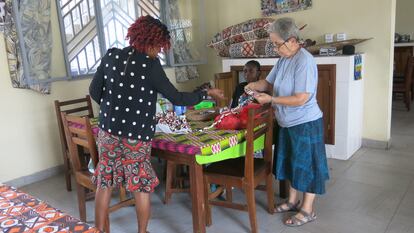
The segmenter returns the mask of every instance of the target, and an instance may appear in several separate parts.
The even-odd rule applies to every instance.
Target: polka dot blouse
[[[91,97],[100,105],[99,116],[100,128],[113,135],[128,138],[145,141],[149,141],[153,138],[155,131],[155,117],[157,93],[161,93],[175,105],[185,106],[194,105],[198,103],[207,97],[206,92],[200,91],[191,93],[187,92],[179,92],[170,82],[163,69],[158,58],[152,59],[144,53],[140,53],[136,51],[131,47],[127,47],[123,49],[112,48],[108,50],[101,62],[90,85],[89,90]]]

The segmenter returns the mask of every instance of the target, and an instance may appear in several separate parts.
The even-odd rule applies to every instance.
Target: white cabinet
[[[335,90],[336,94],[335,103],[335,120],[334,145],[326,145],[326,149],[328,157],[337,159],[346,160],[350,158],[361,146],[362,142],[363,104],[364,74],[364,60],[365,56],[362,53],[361,55],[341,56],[331,56],[327,57],[315,56],[317,65],[336,65],[336,85]],[[231,66],[242,66],[248,61],[253,59],[247,58],[245,59],[223,59],[222,64],[223,72],[231,71]],[[360,59],[361,75],[363,79],[355,80],[354,76],[355,68],[355,62],[359,56]],[[258,58],[257,60],[262,66],[269,65],[273,65],[277,62],[277,58]]]

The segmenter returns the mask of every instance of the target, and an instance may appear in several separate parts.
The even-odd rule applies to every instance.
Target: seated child
[[[249,60],[245,65],[243,70],[245,79],[246,79],[246,82],[239,83],[236,87],[233,93],[231,105],[230,107],[233,108],[237,106],[238,106],[240,97],[244,94],[244,88],[248,83],[257,81],[259,78],[261,73],[260,68],[260,63],[255,60]]]

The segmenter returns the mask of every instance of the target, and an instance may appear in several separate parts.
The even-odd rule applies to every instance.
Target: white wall
[[[414,8],[414,1],[412,0],[397,0],[396,9],[396,26],[395,30],[397,33],[404,34],[410,34],[413,41],[414,39]]]
[[[299,25],[309,24],[303,31],[303,37],[321,41],[324,34],[343,32],[347,34],[349,38],[366,38],[373,37],[374,39],[356,46],[358,52],[366,52],[365,87],[364,106],[365,106],[364,119],[363,137],[371,140],[386,141],[390,140],[391,88],[393,45],[395,0],[346,0],[313,0],[313,7],[307,10],[273,17],[293,17]],[[242,0],[223,1],[219,0],[207,0],[206,5],[206,12],[216,12],[212,14],[207,14],[207,33],[208,41],[218,31],[228,26],[239,23],[248,19],[261,17],[260,8],[260,1]],[[208,64],[200,67],[202,76],[206,80],[213,79],[214,73],[221,71],[221,59],[217,57],[212,49],[208,49]]]

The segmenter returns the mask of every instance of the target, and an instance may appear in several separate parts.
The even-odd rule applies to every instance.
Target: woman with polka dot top
[[[197,104],[209,95],[217,99],[223,99],[223,91],[216,89],[212,89],[190,93],[180,92],[171,84],[164,71],[157,56],[162,49],[166,50],[170,48],[170,36],[166,26],[150,16],[142,16],[133,23],[128,30],[127,37],[131,46],[121,49],[113,48],[108,50],[104,56],[90,85],[89,91],[93,100],[100,104],[99,119],[99,131],[97,140],[99,155],[99,162],[96,168],[92,181],[97,185],[96,198],[95,221],[97,228],[103,230],[108,210],[112,187],[124,186],[130,191],[134,193],[138,223],[139,233],[146,233],[147,226],[150,216],[150,195],[159,182],[150,162],[151,142],[155,132],[155,117],[157,94],[161,93],[175,105],[189,106]]]

